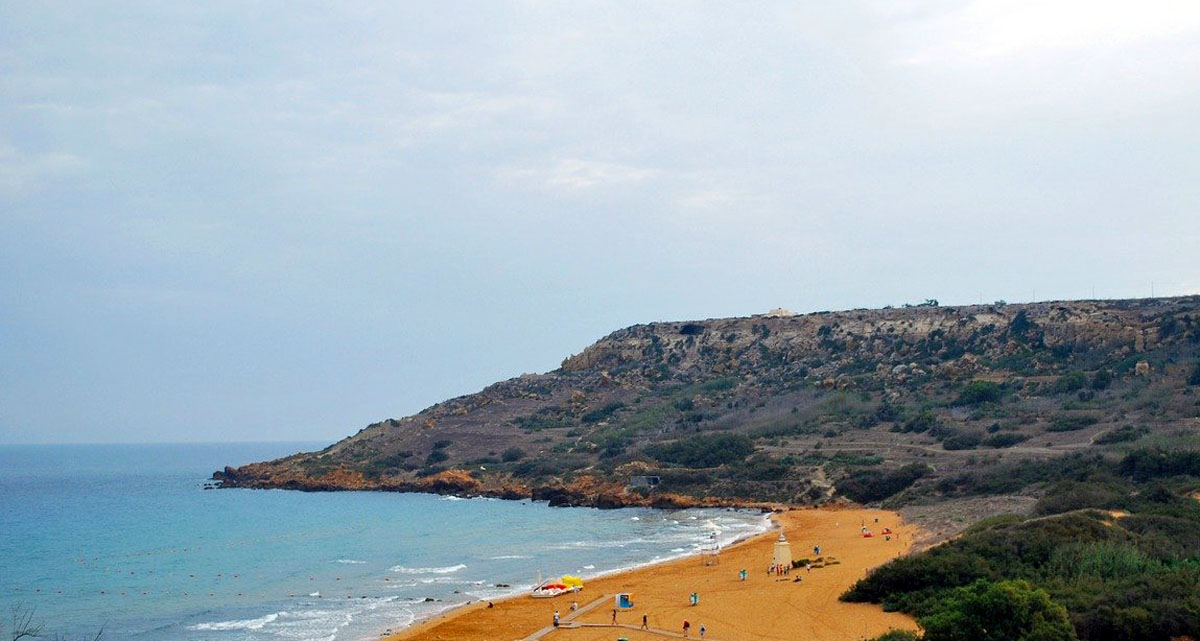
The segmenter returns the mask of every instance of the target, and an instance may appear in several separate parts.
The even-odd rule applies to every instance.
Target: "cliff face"
[[[1182,438],[1200,428],[1190,379],[1200,348],[1200,297],[868,310],[639,325],[613,332],[547,374],[521,376],[436,405],[413,416],[379,422],[323,450],[215,473],[222,486],[291,488],[305,490],[370,489],[545,498],[557,504],[610,506],[728,504],[752,501],[825,502],[844,494],[860,500],[878,500],[880,490],[863,492],[861,484],[943,493],[947,477],[968,465],[983,468],[1092,450],[1103,452],[1155,434]],[[630,488],[631,478],[657,476],[657,486]]]

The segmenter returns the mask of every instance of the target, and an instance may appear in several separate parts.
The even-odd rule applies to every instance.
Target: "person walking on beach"
[[[615,607],[612,611],[612,619],[611,623],[615,625],[617,622],[617,610]]]
[[[689,634],[690,627],[690,623],[689,621],[685,619],[683,623],[683,632],[686,638]]]
[[[647,614],[643,614],[641,628],[644,629],[648,629],[648,618]]]
[[[553,614],[553,626],[558,627],[560,623],[560,614],[556,609]]]

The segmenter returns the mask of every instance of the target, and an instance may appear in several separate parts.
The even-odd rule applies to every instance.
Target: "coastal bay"
[[[898,514],[883,510],[825,508],[792,510],[772,515],[790,543],[793,558],[833,558],[837,562],[808,570],[800,566],[785,577],[767,573],[779,529],[758,535],[722,549],[715,565],[706,565],[698,555],[651,565],[588,581],[582,593],[538,600],[523,595],[491,603],[480,602],[447,612],[389,637],[386,641],[513,641],[532,637],[551,625],[554,611],[558,610],[565,623],[542,637],[554,641],[598,641],[623,637],[635,641],[668,638],[682,634],[684,620],[691,623],[691,636],[698,637],[699,626],[705,625],[708,639],[766,640],[801,639],[836,641],[870,638],[893,629],[916,630],[916,623],[904,614],[883,612],[878,606],[840,602],[837,597],[871,569],[908,552],[921,533],[918,527],[903,523]],[[614,627],[612,594],[631,593],[635,608],[617,613]],[[599,600],[600,604],[572,619],[570,605],[574,601],[584,608]],[[640,630],[642,614],[647,616],[649,630]],[[691,606],[689,595],[698,594],[698,605]],[[890,537],[881,533],[884,527],[892,531]],[[873,535],[865,538],[863,528]]]

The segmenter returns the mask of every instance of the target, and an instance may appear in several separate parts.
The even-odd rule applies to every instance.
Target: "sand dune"
[[[483,602],[466,606],[389,637],[388,641],[511,641],[539,637],[550,641],[613,641],[621,637],[634,641],[670,638],[681,635],[684,619],[692,622],[690,637],[699,638],[699,625],[707,626],[707,639],[718,641],[786,640],[849,641],[870,638],[894,628],[917,629],[911,618],[897,613],[886,613],[874,605],[841,603],[836,598],[868,570],[908,551],[919,530],[902,522],[896,513],[879,510],[849,509],[794,510],[776,515],[791,544],[793,558],[812,557],[813,545],[821,545],[822,556],[835,556],[841,563],[810,571],[794,570],[785,578],[767,575],[777,530],[723,550],[717,566],[706,567],[696,556],[589,581],[582,593],[543,600],[521,596],[498,602],[489,610]],[[618,612],[617,621],[623,627],[612,627],[612,598],[598,602],[599,598],[621,592],[633,593],[634,610]],[[564,619],[565,626],[548,630],[556,608]],[[588,611],[571,616],[570,605],[573,600]],[[888,541],[879,532],[889,526],[898,534]],[[652,631],[639,630],[642,614],[646,614]],[[864,539],[859,529],[864,525],[877,536]],[[699,606],[689,605],[689,594],[699,593]],[[747,581],[739,580],[739,570],[747,569]]]

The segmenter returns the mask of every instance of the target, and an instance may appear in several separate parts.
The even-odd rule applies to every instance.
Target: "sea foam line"
[[[464,564],[458,564],[453,566],[439,567],[425,567],[411,568],[399,565],[391,567],[390,571],[402,574],[447,574],[457,572],[468,567]]]

